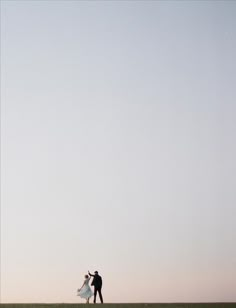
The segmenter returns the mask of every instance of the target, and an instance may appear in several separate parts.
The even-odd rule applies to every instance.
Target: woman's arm
[[[82,287],[77,290],[80,291],[83,287],[85,283],[85,281],[82,286],[80,286]]]

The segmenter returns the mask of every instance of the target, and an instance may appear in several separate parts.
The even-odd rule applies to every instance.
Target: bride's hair
[[[85,278],[88,278],[90,276],[86,275],[85,274]]]

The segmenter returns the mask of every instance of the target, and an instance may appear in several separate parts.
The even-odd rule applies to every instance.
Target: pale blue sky
[[[1,1],[1,36],[2,180],[1,252],[2,256],[2,302],[83,302],[76,295],[76,290],[81,284],[87,270],[98,270],[104,278],[104,300],[110,302],[236,301],[236,206],[236,143],[235,139],[236,117],[236,2],[230,1]]]

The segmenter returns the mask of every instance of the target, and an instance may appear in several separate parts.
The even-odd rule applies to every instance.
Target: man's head
[[[98,271],[95,271],[94,274],[97,275],[98,275]]]

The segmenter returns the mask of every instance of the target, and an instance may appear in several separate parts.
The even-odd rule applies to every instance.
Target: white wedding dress
[[[89,285],[89,282],[91,277],[87,278],[84,280],[84,284],[83,286],[79,291],[78,289],[78,294],[76,294],[82,298],[87,299],[89,299],[93,294],[93,293]]]

